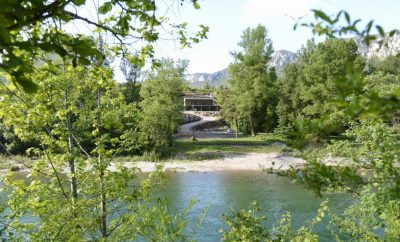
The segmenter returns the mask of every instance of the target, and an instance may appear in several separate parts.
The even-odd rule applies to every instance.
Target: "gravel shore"
[[[151,172],[156,170],[157,165],[162,165],[164,171],[189,172],[200,172],[221,171],[244,170],[265,170],[269,169],[278,170],[286,170],[291,167],[298,168],[303,167],[306,161],[302,159],[283,155],[280,153],[249,153],[247,154],[227,154],[223,157],[224,158],[200,161],[190,161],[186,162],[182,161],[160,162],[161,163],[141,161],[135,162],[124,162],[123,166],[128,167],[138,167],[143,172]],[[112,164],[109,169],[112,171],[116,170],[116,164]]]

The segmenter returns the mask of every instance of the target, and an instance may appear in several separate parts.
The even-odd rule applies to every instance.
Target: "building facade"
[[[219,111],[219,107],[217,103],[215,98],[211,95],[196,95],[192,94],[194,95],[185,95],[183,99],[184,105],[184,110],[187,111]]]

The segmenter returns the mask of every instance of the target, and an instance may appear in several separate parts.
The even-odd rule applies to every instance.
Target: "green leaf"
[[[349,13],[348,12],[344,12],[345,18],[348,24],[350,24],[351,23],[351,19]]]
[[[81,65],[86,66],[91,64],[90,60],[86,59],[88,58],[80,57],[82,58],[78,58],[80,59],[78,60]]]
[[[103,5],[98,8],[99,13],[101,14],[105,14],[111,11],[112,7],[111,2],[105,2]]]
[[[195,2],[194,0],[193,5],[195,9],[200,9],[200,4],[196,1]]]
[[[397,30],[393,30],[389,32],[389,37],[395,36],[393,35],[396,34]]]
[[[328,15],[322,11],[314,9],[315,10],[311,10],[314,12],[314,16],[317,18],[319,18],[329,23],[332,23],[332,21]]]
[[[369,33],[372,27],[374,21],[372,20],[370,21],[369,21],[366,27],[366,32]]]
[[[73,2],[76,6],[80,6],[85,4],[86,0],[73,0]]]
[[[17,77],[16,81],[23,89],[26,93],[35,93],[37,90],[37,85],[30,80],[23,76],[18,76],[18,79]]]
[[[355,26],[360,22],[361,22],[361,19],[358,19],[354,21],[352,25]]]
[[[385,33],[382,27],[378,25],[377,24],[376,28],[381,36],[384,37],[385,35]]]

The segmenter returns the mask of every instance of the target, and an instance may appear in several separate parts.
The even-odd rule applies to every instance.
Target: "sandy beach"
[[[297,158],[284,155],[280,153],[250,153],[246,154],[225,154],[224,158],[200,161],[183,161],[159,162],[149,162],[145,161],[131,162],[124,162],[123,166],[127,167],[127,168],[136,166],[143,172],[151,172],[156,170],[157,165],[162,165],[164,171],[189,172],[200,172],[221,171],[244,170],[264,170],[268,169],[279,170],[286,170],[291,167],[298,168],[303,167],[306,161],[300,158]],[[108,168],[112,171],[117,170],[115,162]]]

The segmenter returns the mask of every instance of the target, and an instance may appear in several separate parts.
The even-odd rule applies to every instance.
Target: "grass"
[[[33,162],[32,158],[20,155],[14,155],[8,156],[0,155],[0,170],[10,170],[15,171],[20,169],[21,168],[32,168],[33,166]]]
[[[169,153],[170,155],[162,158],[163,161],[173,160],[178,161],[196,161],[218,159],[223,158],[226,153],[234,154],[259,153],[286,152],[289,149],[283,145],[278,145],[281,143],[286,144],[287,142],[286,137],[273,134],[261,134],[254,137],[249,136],[236,138],[226,138],[204,139],[196,141],[176,140],[174,147],[170,148]],[[32,168],[33,162],[31,158],[23,156],[10,156],[6,157],[0,155],[0,170],[9,170],[14,168],[12,167],[19,164],[23,167]],[[128,162],[135,161],[152,160],[149,156],[120,156],[113,159],[117,162]]]
[[[285,148],[283,145],[279,145],[279,143],[286,143],[287,140],[282,136],[270,134],[262,134],[254,137],[248,136],[249,137],[214,139],[206,139],[195,141],[189,141],[177,140],[174,147],[171,148],[170,152],[175,155],[178,159],[181,157],[185,160],[201,160],[221,158],[223,157],[223,153],[237,153],[241,154],[246,153],[260,153],[283,152]]]

